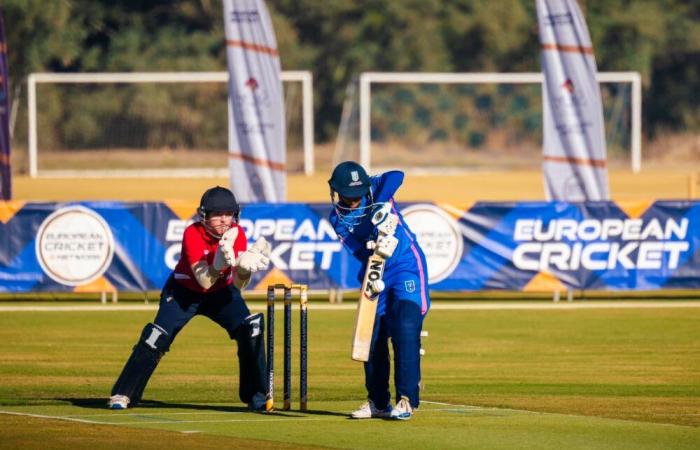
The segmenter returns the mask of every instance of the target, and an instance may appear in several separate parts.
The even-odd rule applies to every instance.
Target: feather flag
[[[608,200],[609,196],[605,137],[602,104],[599,85],[596,77],[597,69],[589,34],[583,15],[575,0],[536,0],[542,57],[543,85],[543,170],[547,200],[578,201]]]
[[[240,202],[282,202],[286,200],[286,133],[280,62],[273,27],[264,0],[223,0],[229,81],[229,163],[231,188]]]

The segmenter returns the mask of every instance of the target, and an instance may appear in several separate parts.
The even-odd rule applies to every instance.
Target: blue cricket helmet
[[[370,178],[364,168],[359,164],[353,161],[346,161],[337,165],[333,171],[331,177],[328,181],[331,188],[332,192],[337,192],[340,196],[348,198],[359,198],[365,196],[370,190]]]

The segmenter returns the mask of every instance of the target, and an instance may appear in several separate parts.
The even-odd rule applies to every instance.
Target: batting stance
[[[368,392],[368,401],[352,414],[352,418],[391,418],[405,420],[410,419],[414,408],[419,407],[420,357],[420,336],[423,320],[430,306],[425,257],[414,235],[404,221],[393,199],[394,195],[403,182],[404,174],[399,171],[392,171],[370,178],[361,165],[347,160],[335,168],[329,181],[333,210],[330,215],[330,221],[347,250],[363,264],[357,278],[362,282],[365,266],[371,252],[368,248],[376,249],[386,260],[383,279],[372,282],[372,289],[379,295],[369,360],[364,364],[366,388]],[[398,223],[393,234],[380,233],[371,220],[372,214],[387,203],[391,206],[391,211],[398,216]],[[396,405],[392,408],[389,387],[390,363],[388,343],[390,337],[393,348],[396,396]]]
[[[266,392],[264,343],[263,339],[264,317],[261,313],[251,315],[241,295],[241,290],[246,287],[253,272],[266,269],[269,265],[270,245],[262,237],[248,249],[244,230],[238,225],[240,208],[232,192],[225,188],[217,186],[206,191],[202,196],[198,210],[199,221],[188,226],[184,232],[180,259],[161,292],[159,310],[153,322],[146,325],[112,390],[108,406],[112,409],[123,409],[138,405],[149,379],[181,329],[196,315],[203,315],[210,318],[226,330],[230,338],[237,341],[240,379],[239,398],[253,410],[264,411]]]

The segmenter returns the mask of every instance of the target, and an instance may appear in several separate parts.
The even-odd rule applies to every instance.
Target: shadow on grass
[[[167,402],[152,400],[142,400],[133,411],[139,411],[154,410],[168,408],[174,408],[188,410],[205,411],[230,412],[252,412],[245,406],[237,406],[211,405],[199,403],[187,403]],[[68,403],[81,408],[106,410],[107,398],[55,398],[54,400]],[[294,410],[285,411],[275,410],[269,413],[265,413],[266,416],[295,417],[302,415],[347,416],[347,414],[337,412],[321,410],[308,410],[304,411]]]

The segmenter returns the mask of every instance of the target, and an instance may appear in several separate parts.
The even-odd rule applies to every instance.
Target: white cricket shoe
[[[129,397],[122,395],[114,395],[109,398],[108,407],[109,409],[118,410],[122,410],[127,409],[130,402]]]
[[[391,405],[387,405],[385,409],[381,410],[377,408],[372,400],[368,400],[368,401],[355,411],[350,414],[353,419],[385,418],[389,418],[391,413],[392,409]]]
[[[403,420],[410,420],[413,414],[413,409],[408,398],[403,395],[400,400],[397,404],[391,411],[390,416],[392,419]]]

